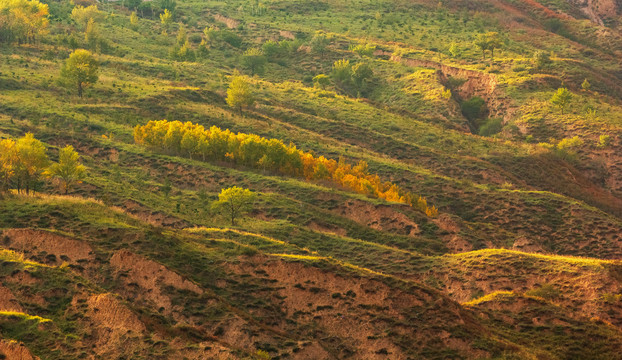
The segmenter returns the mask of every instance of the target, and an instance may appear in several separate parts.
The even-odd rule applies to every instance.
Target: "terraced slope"
[[[303,358],[407,358],[411,357],[444,358],[448,357],[475,358],[515,354],[526,357],[541,356],[555,357],[565,353],[565,348],[543,340],[538,331],[547,324],[564,328],[554,343],[581,339],[587,345],[576,349],[577,355],[595,351],[605,358],[614,354],[622,339],[618,325],[588,317],[588,313],[567,314],[559,310],[561,304],[585,301],[587,307],[595,298],[564,288],[551,297],[535,283],[531,284],[533,295],[492,295],[461,305],[457,293],[449,291],[455,301],[430,286],[404,276],[383,274],[318,254],[272,238],[233,230],[201,229],[190,231],[168,230],[150,225],[118,209],[110,209],[95,201],[68,197],[17,197],[2,204],[3,213],[15,206],[23,210],[14,220],[29,226],[47,220],[49,228],[7,228],[3,230],[2,308],[0,326],[4,336],[22,342],[35,357],[67,359],[89,356],[115,358],[248,358],[268,352],[273,356]],[[604,266],[615,272],[620,263],[557,258],[567,269],[565,273],[581,272],[582,276],[598,276]],[[527,315],[508,322],[502,310],[508,296],[525,296],[525,309],[540,315],[519,331],[514,325],[532,320]],[[442,275],[424,269],[433,262],[433,269],[451,269],[451,258],[417,256],[418,271],[428,282]],[[545,266],[553,266],[545,258],[521,253],[507,253],[508,262],[532,257],[541,260],[531,265],[540,272],[552,273]],[[556,285],[565,280],[577,285],[570,277],[561,275]],[[459,255],[465,259],[479,256],[477,252]],[[599,337],[603,341],[589,342],[587,336]],[[484,263],[503,263],[488,259]],[[501,316],[503,323],[492,321]],[[12,226],[6,220],[1,226]]]
[[[18,138],[29,131],[46,144],[54,162],[61,147],[72,144],[88,168],[88,176],[65,197],[56,182],[42,179],[31,197],[11,190],[0,198],[0,351],[6,358],[75,359],[620,359],[621,338],[622,220],[621,98],[619,57],[622,52],[617,4],[610,1],[515,0],[441,1],[275,1],[263,4],[246,1],[178,1],[172,26],[164,34],[156,3],[137,9],[137,24],[130,23],[131,4],[116,2],[96,4],[102,13],[96,24],[104,45],[92,49],[100,66],[99,80],[81,97],[59,77],[60,68],[74,47],[88,47],[82,28],[71,19],[73,4],[66,0],[49,0],[50,31],[31,44],[0,44],[0,138]],[[426,198],[440,210],[438,217],[429,217],[409,206],[362,195],[330,182],[278,175],[262,167],[192,159],[134,143],[133,127],[164,118],[279,139],[316,155],[354,164],[363,159],[380,178]],[[234,227],[212,207],[221,189],[234,185],[250,189],[258,195],[253,210]],[[360,90],[334,79],[327,85],[313,84],[315,75],[331,73],[335,62],[342,59],[369,65],[373,75]],[[240,110],[229,107],[225,100],[230,77],[239,70],[254,91],[255,105]],[[288,52],[268,59],[264,70],[254,75],[241,58],[248,49],[263,47],[267,40],[281,41]],[[484,58],[473,41],[485,32],[499,32],[500,46]],[[195,57],[192,61],[171,58],[182,24]],[[562,85],[573,93],[563,114],[549,100]],[[486,106],[473,118],[464,105],[479,96]],[[321,33],[328,38],[326,48],[318,52],[313,39]],[[535,61],[537,51],[550,54],[544,65]],[[374,50],[368,53],[354,51],[360,43]],[[578,145],[563,147],[575,135]]]

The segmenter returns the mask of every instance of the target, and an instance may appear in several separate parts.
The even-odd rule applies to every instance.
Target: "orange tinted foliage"
[[[285,145],[281,140],[264,138],[254,134],[235,133],[213,126],[208,130],[202,126],[188,122],[160,120],[162,121],[151,121],[143,126],[138,126],[133,130],[136,143],[166,151],[170,153],[185,155],[194,158],[208,159],[233,163],[267,170],[284,175],[304,177],[308,180],[325,180],[359,193],[393,202],[408,204],[431,217],[438,216],[438,211],[434,206],[429,207],[425,199],[401,188],[396,184],[381,181],[378,175],[369,173],[367,164],[364,160],[353,166],[341,160],[339,162],[299,150],[293,144]]]

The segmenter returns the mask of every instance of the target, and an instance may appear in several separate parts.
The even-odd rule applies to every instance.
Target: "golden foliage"
[[[254,134],[239,133],[235,134],[228,130],[223,130],[215,126],[207,129],[200,125],[187,122],[160,120],[162,121],[151,121],[143,126],[137,126],[134,130],[135,143],[163,150],[169,153],[185,155],[191,158],[229,162],[254,168],[262,169],[289,176],[303,177],[308,180],[325,181],[334,183],[359,193],[393,202],[408,204],[430,217],[438,216],[438,211],[434,206],[430,207],[425,199],[401,188],[396,184],[381,181],[378,175],[369,173],[367,162],[361,161],[354,166],[341,160],[328,159],[323,156],[317,157],[310,153],[299,150],[292,144],[286,145],[278,139],[267,139]]]

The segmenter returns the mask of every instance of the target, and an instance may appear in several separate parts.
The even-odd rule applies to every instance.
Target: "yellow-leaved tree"
[[[233,75],[229,86],[227,90],[227,96],[226,101],[229,106],[237,109],[241,112],[244,107],[249,107],[253,105],[255,101],[254,94],[249,83],[244,76],[237,75]]]
[[[61,69],[61,77],[70,83],[75,84],[78,90],[78,96],[82,97],[84,87],[95,83],[98,79],[98,70],[99,66],[97,61],[89,51],[82,49],[77,49],[68,58]]]
[[[48,24],[48,13],[49,15],[48,5],[42,3],[37,0],[0,0],[0,42],[10,43],[17,42],[22,43],[35,41],[38,35],[46,33]]]
[[[96,5],[92,5],[85,7],[78,5],[76,5],[72,11],[71,16],[72,19],[83,28],[86,29],[87,25],[92,18],[93,21],[97,21],[103,17],[103,12],[99,11]]]
[[[74,184],[82,181],[86,175],[86,167],[80,163],[80,156],[70,144],[59,150],[59,159],[58,163],[54,163],[46,170],[45,174],[51,177],[55,177],[60,179],[65,195],[69,192],[70,187]]]
[[[46,148],[44,144],[35,138],[32,133],[27,133],[26,135],[15,142],[14,168],[14,173],[18,192],[24,190],[28,194],[35,185],[48,165],[49,161],[46,152]]]
[[[235,227],[235,220],[242,215],[251,209],[256,196],[253,192],[248,189],[241,188],[234,185],[233,187],[222,189],[218,197],[218,201],[213,204],[214,208],[220,211],[231,220],[231,225]]]
[[[0,141],[0,194],[4,193],[9,190],[10,185],[15,173],[16,157],[15,145],[15,141],[11,139],[4,139]]]

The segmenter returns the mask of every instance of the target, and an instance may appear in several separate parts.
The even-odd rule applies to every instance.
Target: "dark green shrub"
[[[463,102],[461,105],[461,109],[463,114],[468,120],[473,121],[481,118],[485,114],[486,110],[486,104],[484,100],[479,96],[475,96],[468,100]]]
[[[500,132],[503,128],[503,120],[500,118],[490,118],[492,119],[487,119],[485,123],[479,127],[479,135],[484,136],[491,136]]]

